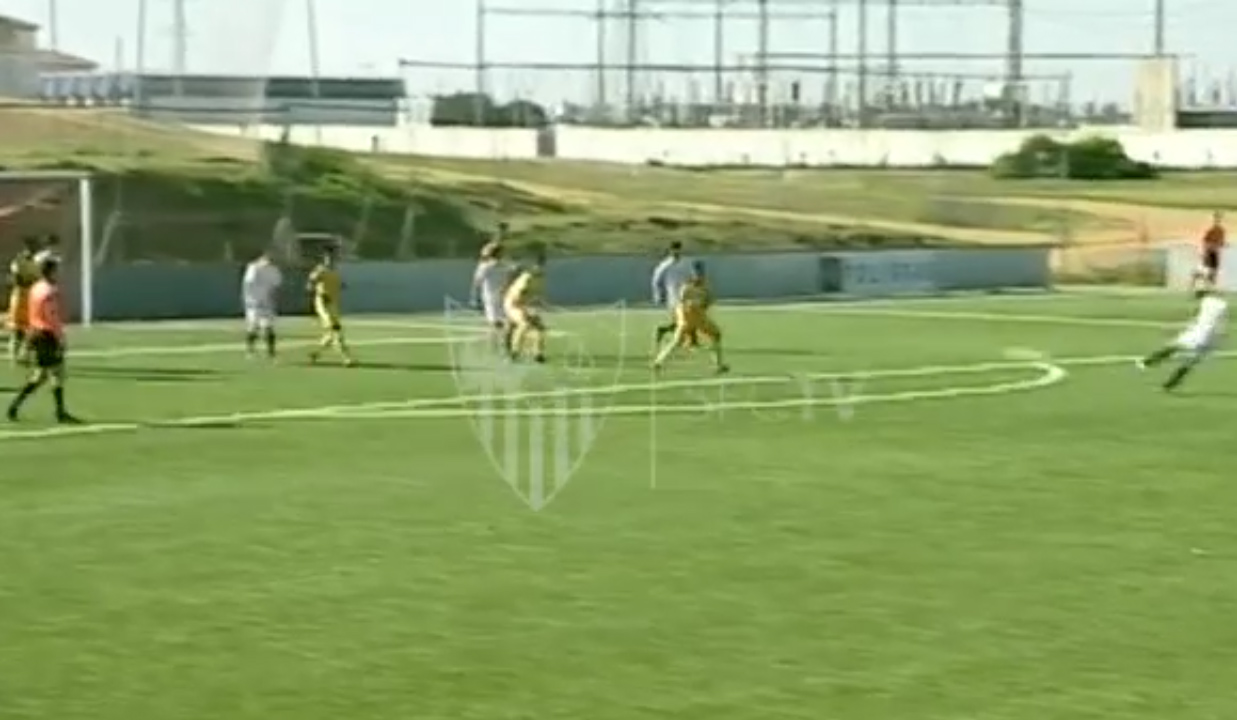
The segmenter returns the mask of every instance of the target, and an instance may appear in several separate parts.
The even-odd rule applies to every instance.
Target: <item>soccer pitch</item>
[[[1233,533],[1236,364],[1217,356],[1172,397],[1131,364],[1193,313],[1184,296],[1064,295],[718,308],[735,372],[721,382],[710,374],[703,354],[683,358],[654,383],[647,366],[656,312],[610,308],[555,315],[551,353],[568,364],[498,387],[486,371],[457,372],[479,349],[473,317],[353,318],[348,328],[362,367],[303,364],[315,331],[307,320],[286,320],[282,364],[244,359],[233,321],[81,329],[70,338],[70,407],[93,423],[80,429],[53,426],[49,396],[31,401],[23,424],[0,430],[0,717],[111,720],[186,718],[245,720],[772,718],[895,720],[1191,719],[1237,717],[1237,534]]]

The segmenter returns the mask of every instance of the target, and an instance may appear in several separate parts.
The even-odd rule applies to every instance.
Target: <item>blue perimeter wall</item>
[[[968,290],[1037,289],[1051,286],[1049,248],[956,249],[821,253],[816,252],[703,255],[714,289],[721,298],[754,300],[809,296],[872,297]],[[105,321],[205,318],[234,316],[240,311],[240,265],[191,265],[135,264],[98,267],[95,276],[95,320]],[[447,298],[467,300],[475,261],[454,259],[396,263],[353,263],[341,267],[347,287],[344,299],[345,310],[354,313],[401,313],[441,311]],[[552,259],[546,275],[550,303],[563,306],[649,301],[650,276],[657,259],[644,256],[585,256]],[[301,275],[290,273],[285,282],[284,312],[295,314],[308,311]]]

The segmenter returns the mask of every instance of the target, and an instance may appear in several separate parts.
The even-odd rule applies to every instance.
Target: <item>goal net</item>
[[[98,263],[96,236],[98,228],[94,204],[94,181],[89,173],[52,171],[10,172],[0,171],[0,254],[6,265],[30,244],[55,253],[63,261],[62,280],[67,312],[71,321],[88,325],[95,320],[95,269]],[[10,300],[5,292],[4,303]]]

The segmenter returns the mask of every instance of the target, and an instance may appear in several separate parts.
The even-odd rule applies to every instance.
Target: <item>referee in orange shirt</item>
[[[1223,223],[1223,214],[1217,210],[1213,215],[1213,220],[1212,224],[1203,235],[1201,251],[1201,267],[1202,277],[1210,284],[1214,285],[1218,279],[1222,252],[1226,245],[1226,233]]]
[[[58,282],[59,260],[52,255],[42,257],[39,263],[40,278],[31,289],[28,302],[28,346],[35,363],[31,376],[9,406],[7,416],[10,421],[17,421],[24,402],[50,381],[53,385],[56,419],[61,424],[75,424],[80,422],[66,410],[65,395],[65,336],[60,292]]]

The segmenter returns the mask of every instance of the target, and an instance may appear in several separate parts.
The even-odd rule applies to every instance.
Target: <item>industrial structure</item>
[[[38,42],[39,25],[9,16],[0,15],[0,98],[17,99],[28,99],[38,97],[40,88],[40,78],[43,74],[68,71],[91,72],[99,66],[92,61],[61,52],[54,48],[42,48]]]
[[[1071,108],[1070,73],[1029,74],[1028,61],[1082,62],[1166,58],[1164,0],[1153,0],[1154,25],[1146,53],[1029,52],[1025,46],[1025,0],[578,0],[575,8],[518,5],[504,0],[476,0],[474,59],[468,63],[419,58],[405,58],[400,64],[414,77],[436,72],[455,73],[456,90],[484,96],[503,94],[496,79],[504,73],[570,75],[589,87],[588,97],[562,98],[558,120],[596,123],[768,127],[809,126],[890,127],[1018,127],[1064,124]],[[497,24],[519,18],[575,20],[594,45],[594,57],[584,62],[497,60],[489,41]],[[902,46],[904,15],[911,9],[996,14],[1005,31],[989,52],[909,52]],[[656,56],[646,39],[664,22],[677,22],[686,36],[711,38],[712,56],[709,62],[686,62]],[[787,27],[814,27],[815,47],[792,51],[778,46],[772,38]],[[732,40],[734,25],[755,26],[755,38],[746,47]],[[958,65],[957,72],[923,69],[924,63]],[[883,38],[883,47],[874,47],[873,34]],[[457,73],[471,74],[466,86]]]

